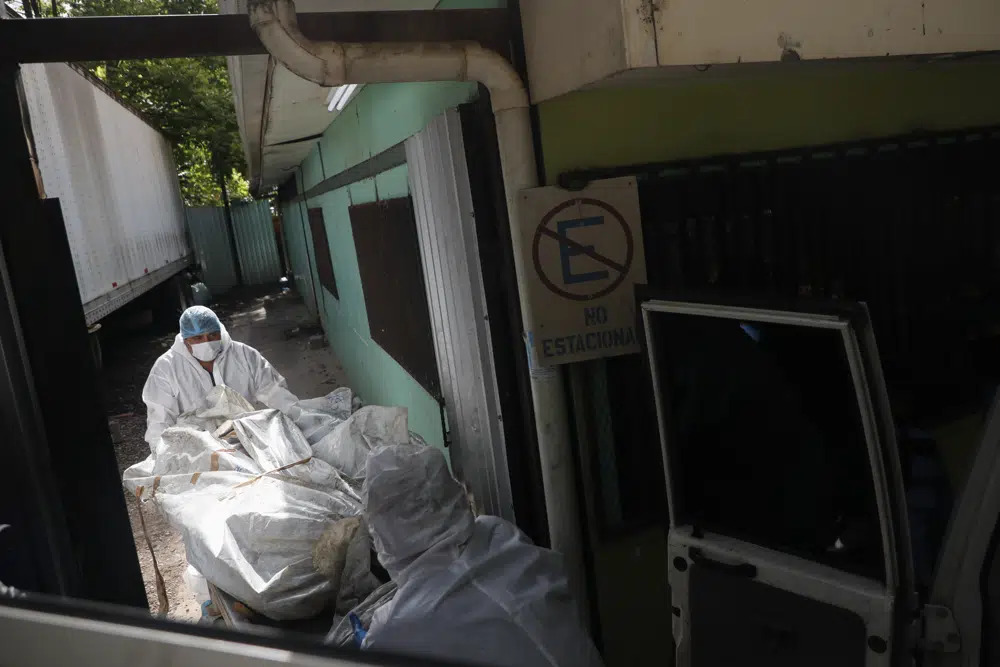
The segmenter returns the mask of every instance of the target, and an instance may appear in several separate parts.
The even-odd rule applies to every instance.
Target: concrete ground
[[[310,346],[310,337],[322,334],[300,299],[292,293],[282,293],[276,289],[266,290],[234,290],[212,304],[233,338],[257,348],[287,380],[290,390],[302,399],[324,395],[344,383],[344,372],[328,347]],[[155,359],[171,345],[176,331],[155,330],[151,325],[140,330],[126,333],[119,332],[103,341],[104,353],[103,389],[120,472],[149,456],[149,449],[144,440],[145,407],[141,399],[142,386]],[[183,574],[187,566],[182,539],[178,531],[172,528],[153,504],[145,504],[142,509],[148,535],[165,585],[170,609],[167,616],[172,619],[196,622],[202,615],[193,593],[184,582]],[[142,531],[137,500],[125,494],[151,613],[161,613],[157,599],[153,561]]]

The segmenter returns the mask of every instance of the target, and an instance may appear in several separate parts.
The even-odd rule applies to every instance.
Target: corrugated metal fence
[[[202,279],[214,294],[221,294],[236,285],[236,278],[225,219],[224,210],[219,207],[186,207],[186,218],[196,259],[202,269]]]
[[[244,282],[249,285],[261,285],[275,282],[281,277],[281,268],[270,205],[270,201],[257,201],[247,203],[235,204],[231,206],[241,271]]]
[[[269,202],[259,201],[235,204],[231,207],[240,269],[245,285],[261,285],[275,282],[280,278],[281,268]],[[235,286],[237,281],[223,207],[187,207],[186,217],[196,258],[202,268],[203,279],[213,293],[220,294]]]

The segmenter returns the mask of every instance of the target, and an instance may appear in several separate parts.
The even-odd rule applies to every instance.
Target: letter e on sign
[[[633,286],[646,280],[640,211],[635,178],[628,177],[593,182],[585,190],[572,192],[553,187],[536,188],[521,192],[519,203],[522,264],[527,275],[527,318],[525,327],[533,344],[529,346],[533,367],[568,363],[601,357],[638,352]],[[565,341],[591,341],[595,344],[570,344]]]

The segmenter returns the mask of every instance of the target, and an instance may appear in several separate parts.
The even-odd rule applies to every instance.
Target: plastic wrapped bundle
[[[342,423],[338,425],[325,437],[313,445],[314,455],[334,467],[347,477],[358,481],[364,477],[367,458],[370,452],[384,446],[409,444],[411,436],[408,430],[408,413],[405,407],[366,406],[361,408]]]
[[[301,400],[287,412],[310,445],[313,445],[330,433],[335,427],[350,417],[353,410],[354,398],[352,390],[346,387],[341,387],[323,397]]]
[[[247,403],[226,388],[216,388],[203,408],[178,420],[179,425],[164,431],[153,456],[125,471],[124,485],[142,501],[155,500],[170,522],[182,532],[189,562],[210,582],[259,613],[279,621],[311,617],[335,601],[341,589],[366,594],[377,585],[369,571],[367,534],[357,530],[346,538],[363,546],[333,549],[345,558],[336,582],[315,567],[313,550],[332,525],[343,519],[361,515],[361,500],[334,467],[314,456],[306,438],[290,418],[275,410],[247,411]]]

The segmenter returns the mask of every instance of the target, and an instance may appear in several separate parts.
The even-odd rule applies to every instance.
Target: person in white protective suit
[[[579,619],[577,604],[570,592],[563,558],[555,552],[536,546],[512,523],[494,516],[474,517],[465,489],[451,476],[442,452],[431,447],[411,444],[381,447],[367,458],[363,496],[366,518],[379,560],[399,587],[393,600],[376,611],[361,645],[365,649],[478,665],[530,667],[599,667],[604,663]]]
[[[175,424],[179,415],[197,408],[214,386],[226,386],[236,391],[250,402],[256,401],[284,412],[299,400],[289,391],[285,380],[256,349],[232,339],[213,310],[203,306],[194,306],[184,311],[180,318],[180,330],[171,348],[154,362],[141,396],[147,407],[147,427],[145,438],[153,453],[163,431]]]

